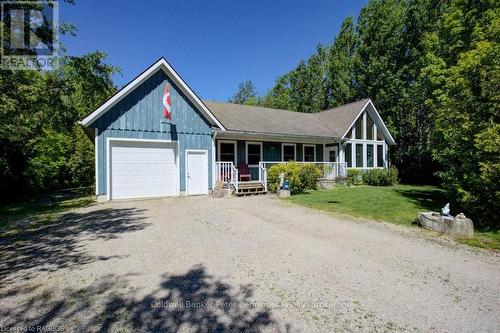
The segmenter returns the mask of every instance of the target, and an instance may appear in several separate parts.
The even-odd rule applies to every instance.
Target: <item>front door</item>
[[[186,150],[186,194],[191,195],[208,194],[208,156],[207,151]]]
[[[338,147],[326,147],[326,161],[329,162],[338,162]]]

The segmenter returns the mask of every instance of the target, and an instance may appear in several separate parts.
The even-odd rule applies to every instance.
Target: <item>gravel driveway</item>
[[[46,330],[85,331],[166,331],[170,332],[259,331],[323,332],[352,331],[498,332],[500,328],[500,256],[449,243],[415,229],[347,219],[292,205],[269,196],[227,199],[200,197],[178,198],[98,204],[63,215],[61,223],[41,230],[29,232],[16,240],[0,243],[0,328],[43,326]]]

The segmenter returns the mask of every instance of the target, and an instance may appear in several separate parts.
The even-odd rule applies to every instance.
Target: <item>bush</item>
[[[394,185],[398,183],[398,170],[394,167],[387,169],[370,169],[366,170],[356,169],[348,169],[348,173],[347,182],[348,185],[358,185],[385,186],[390,186]]]
[[[387,169],[371,169],[367,171],[363,174],[363,180],[364,184],[368,185],[379,186],[392,186],[398,183],[398,171],[395,167],[391,167]]]
[[[347,171],[347,185],[351,186],[354,185],[362,185],[363,183],[362,170],[360,169],[349,168]]]
[[[318,166],[311,164],[300,164],[292,162],[287,164],[281,163],[271,166],[268,170],[268,189],[273,192],[277,191],[279,184],[279,176],[282,172],[289,183],[290,190],[292,194],[302,193],[306,190],[315,190],[317,181],[322,175]]]

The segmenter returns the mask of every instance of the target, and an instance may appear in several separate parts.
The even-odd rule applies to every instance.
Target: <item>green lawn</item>
[[[63,191],[56,192],[49,195],[40,196],[24,202],[15,204],[0,206],[0,237],[4,235],[10,235],[26,229],[57,222],[57,218],[60,213],[72,209],[87,206],[96,201],[95,198],[89,194],[89,189],[75,189],[77,190]]]
[[[331,190],[314,191],[293,196],[286,200],[308,207],[357,217],[405,225],[411,225],[416,223],[418,211],[439,211],[448,201],[444,191],[433,186],[397,185],[392,187],[361,186],[357,187],[338,186]],[[500,249],[500,238],[497,232],[475,232],[475,236],[471,238],[461,238],[456,241],[474,246],[487,248]],[[459,213],[452,210],[453,215]]]

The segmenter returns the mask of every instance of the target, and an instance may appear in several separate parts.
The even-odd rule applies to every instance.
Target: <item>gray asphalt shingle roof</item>
[[[228,131],[232,131],[273,134],[322,137],[333,138],[340,138],[349,128],[351,124],[369,100],[370,99],[365,99],[331,109],[316,113],[302,113],[279,109],[275,109],[257,106],[250,106],[230,103],[226,103],[204,100],[203,102]]]

